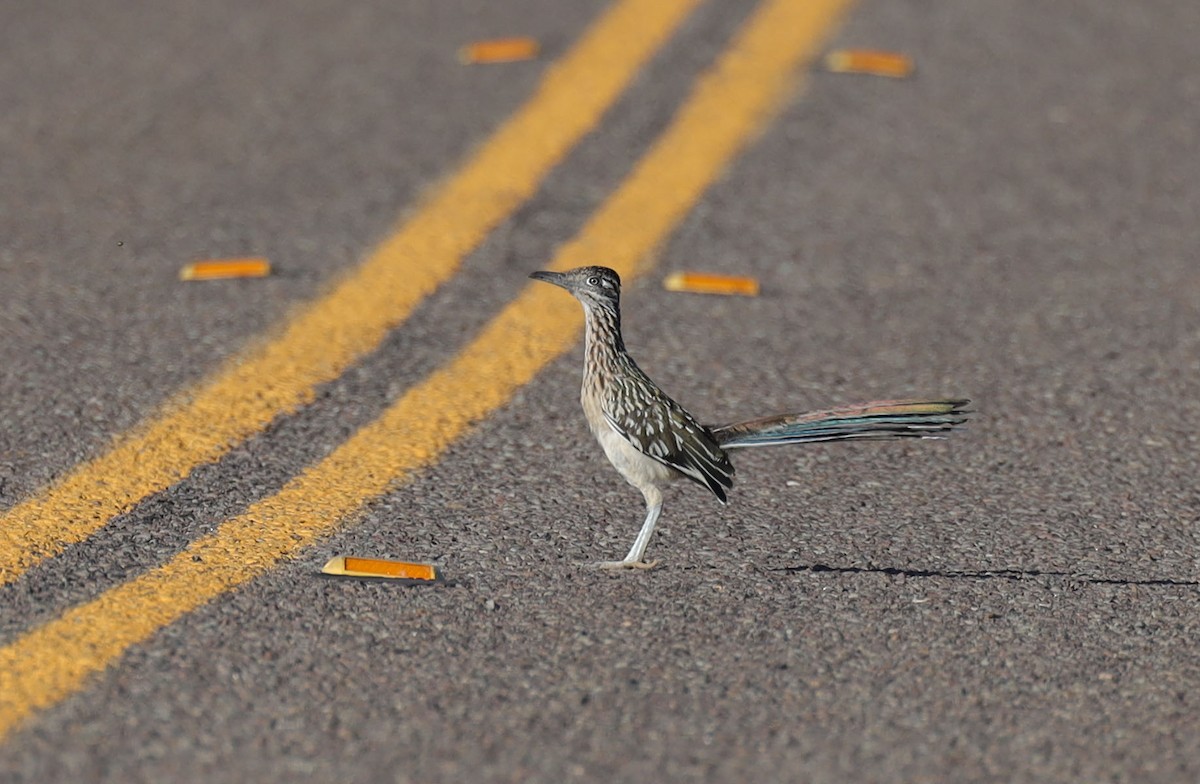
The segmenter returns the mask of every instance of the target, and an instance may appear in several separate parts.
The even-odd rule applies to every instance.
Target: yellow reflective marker
[[[197,466],[218,460],[234,446],[314,398],[314,388],[335,378],[404,322],[421,302],[456,272],[464,256],[474,250],[488,233],[530,198],[547,174],[598,121],[642,67],[701,0],[620,0],[601,15],[561,59],[548,68],[534,95],[464,162],[461,169],[434,189],[414,214],[325,296],[298,311],[265,342],[254,345],[233,358],[207,380],[183,392],[158,415],[120,437],[108,451],[70,471],[52,486],[0,515],[0,585],[11,582],[35,564],[84,539],[147,497],[187,477]]]
[[[554,288],[535,283],[528,285],[457,355],[403,395],[376,420],[360,429],[327,457],[287,483],[279,492],[254,504],[159,567],[118,586],[32,630],[0,650],[0,739],[28,715],[79,690],[88,678],[169,623],[259,575],[347,523],[372,498],[392,490],[438,460],[445,450],[575,344],[582,326],[581,308]],[[715,65],[703,74],[667,129],[573,240],[560,248],[549,269],[561,271],[600,259],[631,280],[643,271],[650,253],[661,244],[740,150],[754,138],[793,90],[798,67],[809,59],[852,0],[763,0]]]
[[[536,39],[521,37],[474,42],[461,48],[459,52],[459,60],[465,64],[482,64],[512,62],[533,59],[539,54],[540,48]]]
[[[690,272],[676,272],[667,276],[663,282],[664,288],[669,291],[692,293],[753,296],[758,296],[760,289],[758,281],[751,277],[735,276]]]
[[[903,54],[877,50],[844,49],[831,51],[825,58],[825,66],[828,71],[836,73],[846,73],[865,74],[897,78],[906,78],[912,74],[914,67],[912,59]]]
[[[430,582],[434,582],[441,578],[437,568],[431,564],[406,562],[381,559],[346,556],[337,556],[330,559],[320,571],[324,574],[338,576],[388,578]]]
[[[179,274],[180,279],[187,281],[264,277],[271,273],[271,265],[267,259],[259,257],[250,257],[246,258],[217,259],[193,262],[182,267]]]

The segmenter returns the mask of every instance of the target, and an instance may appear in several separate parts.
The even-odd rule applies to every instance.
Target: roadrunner
[[[682,476],[708,488],[724,504],[735,473],[726,451],[739,448],[824,441],[938,437],[965,421],[966,399],[881,401],[808,413],[778,415],[715,427],[704,426],[656,385],[636,364],[624,347],[620,323],[620,278],[614,270],[591,265],[562,273],[539,271],[529,277],[562,287],[578,299],[585,312],[585,347],[581,402],[589,426],[615,469],[643,494],[648,509],[645,521],[625,559],[598,563],[601,568],[652,568],[658,561],[644,562],[643,556],[662,509],[662,489],[668,481]]]

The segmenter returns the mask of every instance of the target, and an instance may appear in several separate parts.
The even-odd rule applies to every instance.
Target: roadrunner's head
[[[601,307],[615,312],[619,309],[620,287],[620,279],[617,273],[609,268],[597,266],[587,266],[561,273],[546,271],[531,272],[530,277],[562,287],[578,299],[586,308]]]

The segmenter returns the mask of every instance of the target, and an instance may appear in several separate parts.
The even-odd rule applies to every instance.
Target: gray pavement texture
[[[577,409],[579,351],[556,363],[427,472],[373,504],[352,528],[159,632],[76,695],[37,714],[0,746],[2,781],[1103,781],[1200,781],[1200,493],[1195,456],[1200,445],[1200,5],[1188,0],[941,3],[861,0],[832,43],[897,49],[917,59],[917,78],[901,81],[813,73],[807,88],[710,192],[660,253],[658,271],[626,292],[627,343],[644,368],[695,413],[710,421],[889,396],[967,393],[981,413],[964,437],[936,443],[809,447],[738,455],[739,482],[727,508],[689,487],[673,488],[649,554],[664,564],[650,573],[609,575],[580,565],[623,553],[641,520],[641,501],[604,462]],[[527,32],[562,50],[603,6],[602,2],[100,3],[54,0],[0,6],[0,505],[13,504],[107,443],[359,260],[402,212],[529,94],[545,62],[466,70],[452,56],[469,39]],[[753,4],[704,4],[595,133],[411,320],[305,409],[0,591],[0,643],[155,565],[324,454],[455,351],[571,235],[618,182]],[[347,551],[438,561],[455,584],[422,590],[314,577],[327,556]],[[757,275],[765,295],[751,301],[666,294],[655,283],[662,272],[689,267]],[[182,286],[174,273],[192,257],[268,254],[282,274],[243,285]]]

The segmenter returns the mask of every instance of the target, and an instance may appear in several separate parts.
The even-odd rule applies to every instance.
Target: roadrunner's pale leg
[[[638,568],[645,569],[650,569],[657,565],[658,560],[647,562],[643,561],[643,555],[651,537],[662,509],[662,492],[655,486],[645,486],[642,490],[647,506],[647,514],[644,522],[631,548],[623,560],[619,561],[601,561],[596,564],[599,568],[610,569]]]
[[[882,401],[815,412],[774,416],[717,427],[705,427],[650,380],[626,352],[620,328],[620,281],[616,271],[603,267],[583,267],[563,273],[537,271],[530,276],[562,287],[576,297],[584,308],[586,324],[581,403],[589,426],[612,464],[630,484],[642,491],[648,511],[645,520],[625,560],[598,563],[603,568],[652,568],[656,563],[642,560],[662,508],[662,487],[673,478],[686,478],[706,487],[724,504],[735,471],[725,450],[752,447],[824,441],[892,439],[906,437],[937,438],[965,421],[965,399]]]

